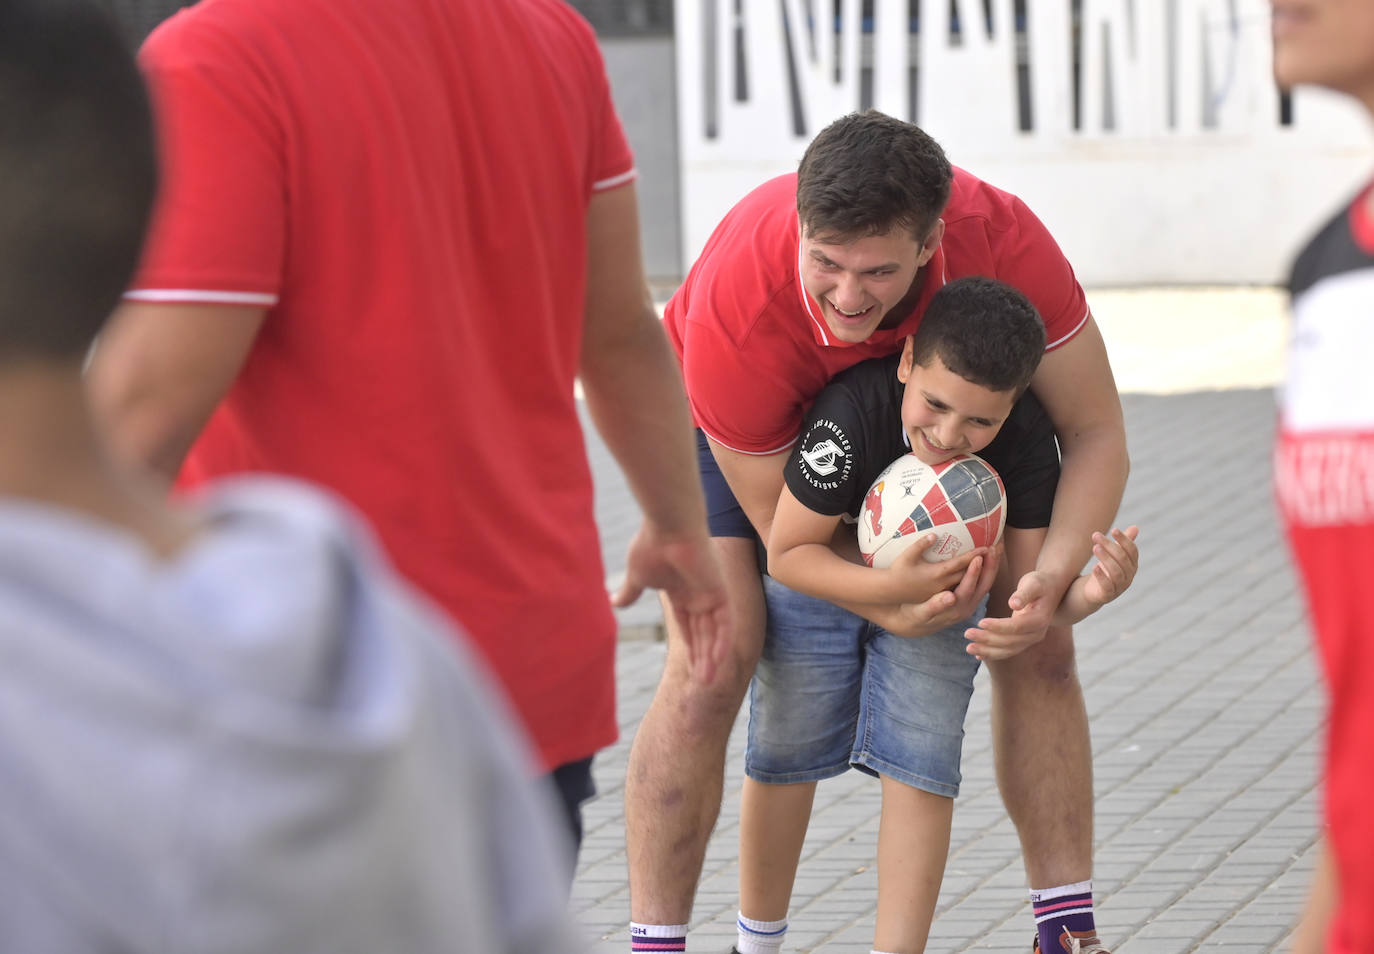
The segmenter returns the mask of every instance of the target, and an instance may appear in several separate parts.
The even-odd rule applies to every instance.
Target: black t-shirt
[[[795,497],[815,513],[858,518],[867,490],[888,465],[910,450],[900,418],[905,385],[897,379],[899,353],[859,363],[836,376],[819,396],[803,420],[802,435],[787,464],[784,480]],[[1040,402],[1028,391],[1014,406],[996,437],[978,454],[1000,474],[1008,497],[1007,524],[1020,529],[1048,527],[1060,470],[1059,454],[1052,422]]]

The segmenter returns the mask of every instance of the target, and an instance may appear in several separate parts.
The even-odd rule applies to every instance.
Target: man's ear
[[[918,267],[924,267],[934,255],[942,240],[945,229],[944,219],[938,219],[923,243],[918,259]]]
[[[908,335],[905,340],[897,370],[897,379],[904,384],[909,380],[914,362],[914,335]]]

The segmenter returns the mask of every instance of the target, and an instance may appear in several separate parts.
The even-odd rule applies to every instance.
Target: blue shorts
[[[737,537],[758,539],[756,532],[739,504],[720,470],[710,449],[707,438],[702,430],[697,428],[698,466],[707,508],[709,533],[713,537]]]
[[[794,592],[771,578],[763,578],[769,623],[762,655],[750,687],[750,711],[746,755],[746,775],[762,783],[781,784],[816,781],[841,774],[852,766],[873,775],[883,775],[933,794],[953,798],[958,794],[964,721],[979,661],[967,652],[963,631],[983,617],[983,606],[969,619],[923,638],[901,638],[830,603]]]

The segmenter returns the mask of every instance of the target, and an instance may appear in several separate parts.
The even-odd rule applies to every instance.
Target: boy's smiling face
[[[913,359],[912,338],[908,335],[898,369],[898,379],[906,385],[901,414],[904,427],[913,452],[925,463],[934,466],[960,454],[972,454],[982,450],[997,434],[1012,408],[1017,396],[1014,391],[996,391],[972,382],[949,370],[938,355],[934,355],[927,366],[916,364]]]

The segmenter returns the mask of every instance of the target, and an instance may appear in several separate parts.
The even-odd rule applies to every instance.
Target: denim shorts
[[[769,623],[762,655],[750,687],[750,710],[746,755],[746,775],[762,783],[781,784],[816,781],[841,774],[852,766],[873,775],[883,775],[936,795],[954,798],[959,790],[963,726],[979,661],[967,652],[963,631],[983,617],[982,605],[973,617],[926,637],[902,638],[830,603],[795,592],[769,577],[763,578]]]

